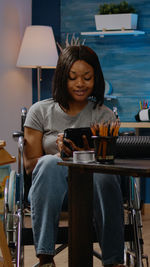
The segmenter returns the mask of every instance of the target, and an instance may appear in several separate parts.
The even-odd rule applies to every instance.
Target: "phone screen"
[[[91,138],[92,134],[90,127],[83,127],[79,128],[71,128],[65,129],[64,134],[64,138],[72,140],[76,145],[77,146],[81,148],[85,147],[84,146],[83,144],[83,140],[82,136],[85,135],[87,138],[90,148],[93,148],[94,147],[93,143],[93,139]]]

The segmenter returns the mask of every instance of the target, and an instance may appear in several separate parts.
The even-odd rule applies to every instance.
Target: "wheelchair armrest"
[[[24,141],[24,133],[21,131],[17,131],[13,133],[13,139],[18,142],[18,149],[21,150],[19,151],[23,153]]]
[[[17,141],[18,141],[18,138],[22,136],[23,138],[24,134],[22,131],[17,131],[12,134],[14,140]]]

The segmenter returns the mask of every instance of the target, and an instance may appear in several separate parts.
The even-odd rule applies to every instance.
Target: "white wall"
[[[16,130],[20,130],[20,115],[21,107],[27,107],[31,106],[32,102],[32,70],[28,69],[22,69],[16,68],[16,63],[19,50],[21,42],[26,26],[31,25],[31,16],[32,0],[1,0],[0,3],[0,139],[6,141],[6,150],[13,155],[17,157],[17,144],[12,138],[12,133]],[[16,164],[12,164],[12,168],[16,168]]]

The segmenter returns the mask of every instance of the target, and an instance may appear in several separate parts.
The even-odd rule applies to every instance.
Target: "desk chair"
[[[11,171],[9,180],[7,180],[5,188],[5,201],[4,222],[4,226],[14,265],[18,267],[24,267],[24,246],[29,245],[33,245],[33,239],[32,228],[26,228],[24,225],[24,220],[29,214],[26,210],[30,207],[27,199],[28,193],[31,183],[31,177],[27,177],[23,165],[23,146],[24,142],[23,133],[23,127],[25,119],[26,113],[26,109],[23,109],[21,116],[21,131],[13,134],[13,137],[18,140],[18,175],[15,171]],[[138,262],[142,262],[141,263],[143,267],[143,260],[146,260],[146,266],[149,267],[148,261],[148,257],[144,254],[143,249],[142,226],[141,216],[140,209],[140,204],[138,196],[135,182],[133,177],[130,177],[127,179],[122,180],[127,182],[122,187],[128,189],[123,192],[125,206],[124,204],[126,217],[125,224],[125,262],[127,266],[139,267]],[[67,247],[68,241],[68,226],[61,226],[58,230],[57,242],[55,243],[60,245],[56,250],[56,254],[60,252]],[[101,255],[94,250],[92,254],[101,260]],[[95,230],[93,228],[93,243],[97,241]]]

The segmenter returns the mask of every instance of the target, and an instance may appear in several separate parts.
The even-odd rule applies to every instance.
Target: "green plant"
[[[121,3],[117,4],[111,3],[107,4],[105,3],[99,6],[99,10],[98,14],[116,14],[120,13],[118,14],[123,13],[136,13],[136,12],[135,8],[131,5],[129,5],[127,1],[122,1]]]

